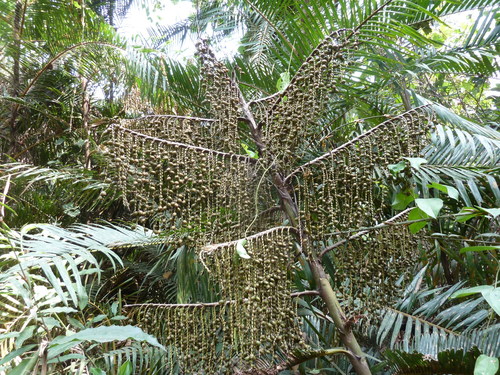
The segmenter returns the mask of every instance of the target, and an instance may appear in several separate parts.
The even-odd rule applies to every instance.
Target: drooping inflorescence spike
[[[311,54],[299,69],[287,88],[274,102],[263,120],[265,124],[264,134],[267,145],[273,155],[278,155],[282,163],[281,167],[286,168],[294,158],[301,157],[303,152],[302,147],[320,134],[322,125],[316,121],[323,115],[328,103],[332,101],[332,95],[337,92],[338,84],[342,81],[344,72],[350,60],[348,52],[357,46],[355,38],[346,41],[347,30],[338,30],[326,37]]]
[[[220,367],[225,366],[221,361],[222,351],[221,353],[222,337],[219,330],[223,323],[222,305],[216,304],[179,304],[173,305],[146,304],[137,306],[129,306],[129,317],[138,323],[139,327],[158,338],[159,342],[167,349],[167,362],[168,368],[162,369],[169,374],[226,374],[230,372]]]
[[[214,124],[218,121],[213,119],[174,115],[149,115],[134,119],[124,119],[120,121],[120,125],[125,128],[135,131],[142,134],[171,141],[178,142],[210,149],[217,149],[215,142],[216,137],[215,134],[218,130]]]
[[[265,184],[259,184],[255,160],[243,156],[221,152],[162,139],[143,134],[115,124],[111,130],[112,138],[108,145],[107,153],[110,160],[110,170],[114,171],[115,183],[123,193],[124,201],[139,223],[153,225],[160,230],[182,230],[188,243],[202,244],[226,241],[244,236],[255,215],[255,196],[266,197]],[[251,230],[260,230],[257,224]],[[258,222],[263,225],[268,223]]]
[[[290,266],[293,262],[293,227],[277,227],[241,240],[203,247],[198,255],[209,273],[221,300],[213,303],[175,304],[147,304],[127,306],[131,318],[138,322],[145,331],[156,336],[162,344],[168,347],[171,366],[178,366],[181,373],[231,374],[261,368],[266,364],[270,366],[279,362],[294,350],[308,348],[302,339],[296,309],[291,293]]]
[[[290,181],[294,176],[297,186],[301,221],[310,241],[318,248],[327,247],[328,240],[336,242],[339,238],[331,233],[376,225],[384,220],[387,209],[386,205],[388,190],[382,180],[391,176],[388,165],[398,163],[404,157],[416,157],[427,141],[426,135],[431,119],[423,107],[406,112],[385,122],[338,148],[300,167],[286,178]],[[345,297],[350,296],[351,311],[361,307],[359,302],[364,300],[364,305],[379,305],[395,295],[397,277],[406,271],[407,261],[416,249],[415,242],[411,240],[406,228],[394,226],[386,230],[381,230],[374,236],[368,235],[349,242],[345,247],[340,247],[332,252],[339,288],[345,292]]]
[[[300,167],[287,177],[288,181],[294,176],[300,176],[297,180],[302,220],[309,235],[315,240],[322,241],[326,233],[375,225],[384,218],[384,196],[389,192],[381,183],[383,177],[390,175],[388,165],[398,163],[404,157],[416,157],[427,141],[426,134],[431,121],[424,107],[420,107],[388,120],[338,148]]]
[[[373,231],[368,235],[363,235],[347,241],[331,253],[335,266],[335,284],[341,299],[345,302],[349,314],[353,315],[367,312],[370,316],[378,309],[390,306],[396,298],[401,296],[412,275],[412,266],[418,256],[418,242],[416,237],[409,232],[407,226],[395,225]]]
[[[221,62],[217,60],[213,52],[208,46],[206,41],[200,41],[197,45],[197,55],[201,63],[201,67],[200,72],[202,80],[202,89],[211,114],[217,121],[212,125],[215,145],[213,147],[220,150],[236,153],[240,152],[240,139],[238,131],[238,118],[241,114],[240,104],[238,90],[236,84],[230,75],[229,69]]]
[[[277,227],[239,241],[205,247],[200,253],[200,258],[209,271],[218,288],[223,300],[235,301],[225,307],[225,325],[222,329],[233,333],[226,337],[226,344],[241,360],[241,368],[255,368],[255,361],[260,358],[275,359],[279,352],[290,353],[292,349],[305,346],[297,323],[296,308],[291,300],[290,266],[293,260],[293,227]]]

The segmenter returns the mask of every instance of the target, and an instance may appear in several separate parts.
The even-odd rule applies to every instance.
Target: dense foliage
[[[0,0],[0,148],[2,152],[0,207],[1,234],[0,269],[0,373],[160,374],[165,373],[305,373],[497,373],[500,353],[499,225],[500,221],[498,92],[493,79],[498,72],[499,24],[498,1],[353,0],[195,1],[196,15],[173,26],[153,28],[141,47],[128,43],[114,30],[114,23],[128,11],[132,1]],[[197,57],[176,61],[172,50],[190,35],[200,40]],[[217,51],[235,36],[241,39],[235,56],[220,56]],[[214,322],[221,326],[207,339],[203,330]],[[222,255],[210,257],[216,247]]]

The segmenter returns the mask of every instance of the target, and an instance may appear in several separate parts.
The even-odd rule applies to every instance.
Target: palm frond
[[[383,354],[386,360],[377,368],[383,369],[387,365],[390,369],[388,373],[394,375],[415,374],[419,373],[446,374],[469,374],[474,372],[474,363],[481,353],[475,347],[472,350],[468,351],[460,349],[440,352],[437,356],[431,356],[419,353],[412,354],[400,351],[387,351]]]
[[[441,105],[421,96],[416,93],[412,93],[413,96],[416,103],[420,105],[430,105],[438,118],[446,124],[448,124],[453,127],[467,131],[473,134],[478,134],[496,141],[500,140],[500,132],[490,127],[477,124],[456,114],[451,110]]]

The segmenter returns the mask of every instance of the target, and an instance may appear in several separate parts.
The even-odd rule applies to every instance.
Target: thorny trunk
[[[300,238],[302,245],[302,254],[306,256],[318,287],[320,296],[327,307],[329,313],[333,320],[343,344],[351,354],[348,357],[354,369],[358,375],[372,375],[364,354],[351,329],[346,316],[339,303],[323,266],[315,251],[311,247],[307,237],[307,233],[303,231],[299,216],[299,209],[296,202],[292,198],[293,194],[292,187],[285,182],[282,171],[272,167],[272,177],[273,183],[279,194],[281,206],[292,226],[298,229]],[[256,122],[242,94],[240,92],[240,99],[242,103],[243,109],[251,128],[253,139],[259,150],[260,157],[265,157],[269,160],[273,160],[273,158],[266,149],[264,140],[262,138],[260,128]]]

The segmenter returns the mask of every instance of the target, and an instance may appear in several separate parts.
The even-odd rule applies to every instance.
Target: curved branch
[[[208,303],[197,303],[175,304],[148,303],[140,304],[128,304],[123,306],[124,308],[137,307],[153,307],[174,308],[178,307],[187,308],[195,308],[214,307],[222,305],[230,304],[238,302],[235,300],[227,300],[225,301],[214,302]],[[320,293],[315,290],[308,290],[306,291],[290,293],[290,298],[300,297],[306,295],[317,295]],[[243,299],[243,302],[245,302],[249,299]]]
[[[332,348],[323,350],[313,351],[309,352],[303,356],[297,357],[298,358],[292,357],[288,360],[280,364],[273,369],[266,373],[269,375],[276,375],[280,372],[302,363],[309,360],[320,357],[332,355],[343,354],[349,357],[356,357],[353,353],[345,349],[338,347],[335,348]]]
[[[376,230],[391,226],[391,227],[403,225],[407,225],[420,222],[424,222],[434,220],[445,218],[454,218],[468,215],[471,213],[462,213],[442,215],[435,218],[431,217],[423,218],[421,219],[409,220],[398,222],[393,222],[416,207],[412,207],[405,210],[386,221],[371,227],[364,227],[356,229],[344,231],[340,231],[326,234],[329,235],[338,235],[343,234],[356,233],[356,234],[338,242],[322,250],[320,257],[324,256],[328,252],[344,244],[349,241],[357,238],[369,232],[369,231]]]
[[[136,121],[151,118],[169,118],[182,119],[195,121],[204,122],[215,122],[219,120],[208,118],[203,118],[190,116],[174,115],[146,115],[137,118],[131,119],[126,119],[123,121]]]
[[[230,159],[239,159],[251,163],[256,163],[258,160],[241,155],[217,151],[201,147],[167,140],[151,136],[146,135],[136,131],[129,129],[117,124],[112,124],[110,126],[118,129],[122,131],[150,141],[182,148],[187,149],[193,150],[204,153],[214,154],[223,158]]]
[[[391,226],[395,225],[394,221],[404,216],[414,208],[409,208],[382,223],[370,228],[360,229],[360,231],[354,235],[351,236],[346,239],[339,241],[334,244],[323,249],[320,254],[321,259],[325,254],[334,249],[344,244],[349,241],[359,237],[367,233],[371,230],[379,229],[387,226]],[[423,220],[430,220],[427,218]]]
[[[297,230],[296,228],[288,226],[284,226],[280,227],[275,227],[255,234],[244,238],[228,242],[210,245],[205,246],[201,251],[203,253],[210,253],[215,250],[219,248],[224,247],[235,245],[237,245],[237,243],[243,239],[249,240],[261,237],[262,236],[266,235],[273,232],[273,231],[282,230],[282,231],[286,230],[296,232]]]
[[[350,30],[343,28],[334,31],[324,38],[322,42],[315,47],[306,59],[299,68],[295,74],[290,81],[290,82],[285,90],[275,93],[269,97],[279,96],[271,107],[268,112],[270,113],[274,112],[277,107],[281,101],[287,94],[289,90],[294,84],[297,80],[298,75],[301,71],[303,69],[308,66],[310,62],[314,57],[317,52],[327,43],[328,43],[330,38],[333,38],[336,34]],[[347,44],[347,40],[339,46],[343,47]]]

